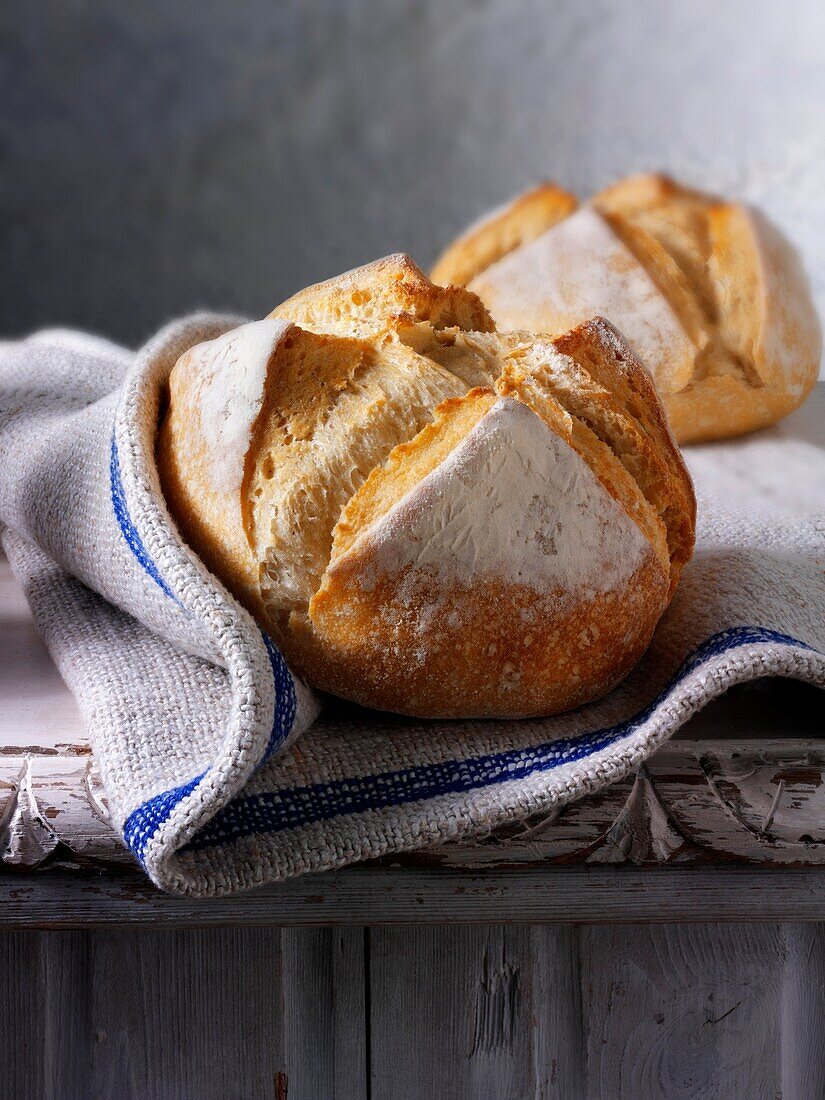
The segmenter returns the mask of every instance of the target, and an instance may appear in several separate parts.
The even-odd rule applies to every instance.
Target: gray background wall
[[[658,166],[701,186],[732,192],[762,203],[804,250],[821,306],[825,306],[825,109],[825,7],[820,0],[692,0],[688,2],[581,0],[337,0],[205,2],[201,0],[36,0],[0,6],[0,334],[18,333],[46,323],[79,324],[136,343],[165,318],[197,306],[230,307],[258,315],[306,283],[396,249],[408,250],[425,265],[467,220],[539,178],[551,177],[584,194],[628,171]]]

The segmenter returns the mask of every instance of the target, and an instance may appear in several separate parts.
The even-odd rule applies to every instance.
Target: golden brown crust
[[[817,377],[822,348],[821,325],[810,300],[810,287],[798,255],[776,226],[758,211],[741,204],[717,204],[709,207],[707,212],[711,251],[708,268],[719,305],[719,325],[721,337],[732,354],[751,365],[759,383],[790,398],[792,407],[809,392]]]
[[[501,210],[493,213],[467,230],[442,253],[432,270],[432,279],[437,283],[465,286],[478,274],[513,250],[533,240],[575,211],[578,206],[577,198],[553,184],[545,182],[518,197]]]
[[[250,540],[261,566],[260,585],[270,618],[308,601],[319,584],[331,552],[333,530],[344,506],[371,472],[385,461],[393,447],[412,437],[428,423],[436,404],[466,391],[462,382],[435,362],[412,351],[398,341],[379,338],[371,342],[316,333],[311,355],[274,365],[269,393],[250,447],[252,471],[243,499],[251,517]],[[281,375],[290,376],[282,386]]]
[[[194,549],[206,565],[238,599],[259,617],[263,615],[257,583],[258,567],[245,538],[239,511],[234,523],[225,524],[223,509],[204,488],[192,463],[187,460],[180,444],[180,437],[191,432],[188,423],[190,406],[175,395],[172,399],[177,412],[166,416],[159,430],[156,447],[156,460],[162,488],[167,505],[185,542]]]
[[[650,276],[660,292],[665,298],[690,339],[695,352],[702,349],[707,342],[706,321],[703,309],[688,278],[683,270],[660,240],[641,223],[637,223],[613,214],[604,214],[605,219],[614,233]]]
[[[772,424],[800,405],[816,381],[821,353],[821,331],[811,299],[809,284],[793,249],[763,215],[745,206],[683,187],[663,176],[638,176],[619,183],[594,197],[593,203],[612,214],[627,227],[654,235],[681,269],[698,307],[706,336],[696,362],[693,381],[682,390],[664,395],[675,437],[685,444],[734,436]]]
[[[204,359],[208,354],[208,344],[196,345],[180,357],[171,373],[168,385],[167,411],[159,429],[156,445],[156,463],[165,500],[183,538],[238,599],[260,617],[263,613],[258,587],[258,565],[247,539],[242,516],[240,490],[241,472],[236,486],[227,492],[216,491],[211,465],[211,448],[204,427],[201,408],[204,380]]]
[[[266,482],[267,462],[273,435],[283,442],[290,433],[295,440],[309,437],[331,401],[353,383],[373,353],[370,345],[358,339],[329,337],[286,324],[275,329],[271,345],[265,344],[264,376],[260,386],[261,397],[245,425],[244,437],[237,452],[237,476],[224,482],[222,468],[233,460],[226,439],[203,415],[207,400],[203,390],[211,377],[214,363],[227,338],[194,347],[180,357],[170,375],[168,408],[158,433],[156,459],[165,499],[184,539],[262,623],[267,621],[268,609],[261,589],[260,558],[254,532],[254,508],[261,481]],[[219,382],[229,412],[232,404],[243,406],[243,400],[229,395],[228,378]]]
[[[665,174],[657,173],[639,173],[622,179],[597,192],[590,201],[602,210],[627,216],[664,205],[690,203],[706,204],[709,198],[707,194],[684,186]]]
[[[511,717],[547,715],[570,709],[605,694],[628,673],[644,652],[667,602],[667,587],[658,563],[652,553],[623,588],[570,608],[515,584],[489,584],[482,587],[429,590],[426,582],[416,584],[414,601],[410,603],[405,576],[386,577],[367,593],[341,568],[312,602],[312,619],[294,614],[291,625],[291,660],[321,687],[343,697],[381,708],[426,717]],[[429,623],[425,647],[416,625],[425,618]],[[410,613],[402,619],[391,613],[405,604]]]
[[[643,356],[668,413],[676,439],[682,443],[725,438],[771,424],[803,402],[817,378],[823,339],[808,283],[793,249],[763,216],[749,208],[683,186],[661,174],[631,176],[599,192],[589,203],[606,221],[614,235],[653,282],[685,335],[677,346],[674,329]],[[490,307],[500,328],[557,331],[561,315],[544,288],[536,286],[534,302],[529,287],[542,267],[534,262],[519,275],[517,306],[500,281],[516,277],[516,271],[499,272],[492,251],[474,264],[473,287]],[[491,220],[491,226],[503,222],[516,245],[507,250],[511,267],[533,226],[517,200]],[[460,238],[445,255],[463,254],[465,238]],[[568,326],[576,320],[567,301],[563,312]],[[619,258],[604,258],[605,270]]]
[[[728,375],[715,375],[704,379],[700,385],[669,396],[667,400],[668,415],[673,434],[685,444],[711,442],[721,438],[720,423],[724,423],[725,438],[731,438],[772,425],[795,408],[798,403],[784,393],[763,389],[755,392],[745,387],[738,378]]]
[[[476,331],[492,331],[494,326],[487,310],[477,296],[459,286],[442,286],[432,282],[408,255],[396,253],[302,290],[274,309],[269,317],[287,319],[305,328],[337,332],[342,325],[349,334],[379,331],[400,319],[410,322],[427,322],[435,329],[454,327]]]

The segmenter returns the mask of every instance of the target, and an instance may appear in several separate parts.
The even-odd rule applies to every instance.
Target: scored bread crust
[[[464,258],[473,264],[467,283],[486,303],[500,329],[560,332],[596,313],[602,313],[620,329],[653,377],[677,440],[682,443],[729,437],[769,425],[799,406],[817,381],[823,338],[808,282],[794,249],[765,216],[741,203],[728,202],[682,186],[664,176],[651,174],[627,178],[598,193],[587,206],[553,223],[546,231],[519,239],[520,199],[468,235],[473,245]],[[447,251],[456,272],[460,271],[466,238],[461,238]],[[495,224],[503,219],[508,226],[510,246],[502,251]],[[474,260],[486,251],[497,258],[481,265]]]
[[[330,691],[395,709],[402,694],[411,713],[448,716],[545,714],[567,709],[610,689],[640,657],[692,551],[696,508],[691,484],[647,376],[613,328],[598,319],[552,342],[521,333],[466,337],[478,352],[496,345],[508,361],[493,389],[475,389],[440,406],[434,421],[409,442],[399,445],[347,504],[336,527],[331,564],[306,613],[293,615],[291,625],[299,663]],[[471,434],[467,426],[487,419],[496,400],[516,400],[562,446],[579,456],[600,487],[599,508],[616,562],[625,562],[626,575],[612,578],[605,591],[593,591],[602,570],[593,536],[581,538],[595,574],[579,584],[536,591],[518,581],[516,563],[483,580],[465,564],[463,581],[433,571],[433,545],[473,545],[487,537],[497,511],[485,496],[477,509],[470,507],[480,479],[474,471],[464,479],[449,458]],[[520,447],[507,438],[493,465],[504,500],[496,502],[514,527],[524,504],[502,480],[501,462]],[[643,539],[629,545],[616,516],[631,517]],[[550,363],[553,377],[528,360],[538,342],[538,363]],[[540,448],[534,440],[525,448],[540,462]],[[463,510],[474,515],[477,524],[458,522]],[[431,514],[448,516],[444,530]]]
[[[349,335],[378,333],[403,320],[409,322],[426,322],[436,329],[452,327],[476,331],[492,331],[495,326],[480,299],[460,286],[441,286],[430,280],[409,256],[398,252],[299,291],[272,311],[270,318],[287,319],[306,328],[328,332],[342,331]]]
[[[601,387],[601,392],[587,394],[576,406],[578,414],[602,436],[614,430],[614,445],[621,460],[629,465],[640,483],[644,482],[646,469],[653,473],[646,491],[657,506],[667,533],[671,567],[671,595],[678,583],[682,568],[691,558],[695,541],[696,503],[693,485],[649,375],[613,326],[603,318],[595,318],[554,339],[555,348],[580,364]],[[625,416],[617,417],[617,405]]]
[[[531,241],[574,212],[579,206],[576,197],[551,183],[545,182],[520,195],[504,206],[486,215],[471,226],[443,252],[433,267],[432,278],[437,284],[464,286],[482,271],[511,251]]]
[[[183,536],[227,587],[264,624],[269,615],[260,584],[261,569],[254,538],[254,502],[261,471],[267,469],[259,440],[282,416],[276,399],[294,380],[294,374],[310,361],[320,369],[308,398],[320,404],[342,378],[354,378],[373,352],[365,341],[308,332],[288,322],[267,320],[245,325],[216,339],[195,346],[181,356],[169,376],[167,409],[156,442],[156,461],[166,502]],[[310,412],[295,400],[297,420]]]
[[[634,665],[647,645],[693,546],[694,506],[690,482],[643,369],[612,328],[598,320],[560,338],[437,326],[439,289],[418,285],[416,306],[395,276],[407,266],[393,257],[385,284],[358,301],[352,292],[376,279],[376,264],[316,289],[286,312],[317,331],[276,316],[186,352],[172,371],[168,408],[157,441],[158,468],[169,506],[184,536],[276,641],[293,668],[315,686],[366,705],[433,718],[552,714],[604,693]],[[467,323],[485,314],[464,290],[459,313]],[[341,336],[344,323],[359,336]]]

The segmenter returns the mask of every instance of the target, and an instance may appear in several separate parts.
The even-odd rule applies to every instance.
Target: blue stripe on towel
[[[295,720],[297,708],[297,698],[294,679],[280,652],[267,635],[262,632],[262,636],[267,652],[273,675],[275,690],[275,715],[272,729],[262,763],[278,750],[290,733]]]
[[[155,796],[135,809],[124,824],[123,832],[125,843],[142,863],[146,847],[161,825],[168,819],[175,807],[193,791],[206,775],[206,770],[188,782]],[[256,771],[278,750],[290,733],[296,716],[297,700],[294,680],[282,656],[267,635],[261,633],[268,655],[275,685],[275,715],[271,732],[263,757],[257,766]]]
[[[186,783],[155,796],[136,809],[126,820],[123,827],[123,836],[126,844],[138,859],[142,862],[146,847],[159,828],[169,817],[173,809],[197,787],[207,773],[203,772]]]
[[[511,750],[463,760],[452,760],[395,771],[237,797],[220,811],[188,844],[185,850],[199,850],[256,834],[274,833],[344,815],[361,813],[453,793],[462,793],[540,774],[587,757],[627,737],[646,721],[682,680],[708,660],[747,644],[783,644],[805,649],[812,648],[786,634],[760,627],[739,627],[715,634],[689,655],[668,685],[651,703],[633,717],[613,727],[541,744],[532,748]]]
[[[110,488],[114,514],[124,539],[138,562],[144,570],[166,595],[177,603],[180,602],[163,578],[148,552],[128,510],[120,469],[119,455],[114,433],[113,431],[110,454]]]

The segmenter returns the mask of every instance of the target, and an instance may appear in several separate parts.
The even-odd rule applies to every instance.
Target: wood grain
[[[821,929],[779,924],[537,928],[383,929],[372,931],[371,1094],[377,1100],[410,1100],[423,1096],[467,1100],[481,1096],[576,1100],[643,1097],[647,1100],[740,1100],[744,1097],[807,1100],[822,1096],[821,983],[805,960],[819,949]]]
[[[91,1019],[91,969],[89,964],[90,936],[87,932],[64,932],[49,934],[29,932],[0,934],[0,1055],[0,1063],[3,1067],[3,1095],[18,1100],[87,1100],[88,1072],[92,1038]]]
[[[365,987],[367,934],[362,928],[292,928],[281,931],[283,972],[282,999],[284,1007],[284,1064],[290,1100],[367,1100],[367,992]]]
[[[87,1084],[94,1038],[92,1013],[94,977],[93,958],[94,939],[88,932],[38,933],[40,960],[40,979],[43,995],[42,1042],[45,1100],[83,1100],[88,1094]]]
[[[739,1100],[743,1097],[773,1097],[780,1094],[781,986],[785,955],[781,931],[777,925],[702,925],[581,930],[581,961],[587,1041],[587,1097],[620,1096],[666,1097],[670,1100]]]
[[[787,1099],[821,1097],[825,1092],[825,1030],[822,1025],[825,1018],[825,923],[806,925],[795,923],[783,926],[786,963],[780,1014],[782,1083],[782,1096]]]
[[[469,1100],[481,1096],[518,1100],[528,1097],[565,1100],[583,1095],[585,1072],[577,930],[570,928],[537,928],[514,926],[506,928],[427,928],[411,930],[383,929],[372,932],[372,1098],[390,1100],[435,1096],[449,1100]]]
[[[419,1100],[473,1100],[480,1096],[540,1100],[659,1099],[678,1100],[813,1099],[822,1095],[825,1043],[821,1025],[825,984],[825,930],[822,925],[700,923],[588,927],[436,927],[353,929],[206,929],[179,931],[0,932],[0,1064],[4,1065],[3,1095],[19,1100],[221,1100],[242,1095],[245,1100]]]
[[[120,932],[0,933],[0,1063],[3,1067],[2,1095],[12,1100],[223,1100],[234,1098],[275,1100],[278,1086],[289,1100],[359,1100],[366,1095],[363,933],[359,931],[250,929],[128,933]]]
[[[531,981],[533,1073],[533,1097],[537,1100],[573,1100],[584,1095],[586,1080],[585,1039],[580,952],[580,928],[568,926],[553,927],[531,927],[529,931],[531,951]]]
[[[374,1100],[414,1100],[425,1095],[459,1100],[486,1095],[502,1100],[520,1100],[529,1094],[532,1076],[529,931],[522,928],[424,928],[412,930],[389,929],[373,930],[371,960],[371,1095]]]
[[[0,1020],[14,1022],[14,1026],[0,1026],[0,1063],[4,1068],[4,1091],[20,1100],[38,1100],[46,1094],[45,1063],[40,1054],[42,1047],[42,1023],[44,1012],[45,993],[40,973],[40,936],[35,933],[5,933],[0,934]],[[27,1053],[30,1048],[37,1051],[36,1058]]]
[[[141,1100],[148,1096],[161,1096],[170,1100],[268,1094],[284,1060],[281,941],[278,932],[252,929],[217,932],[204,928],[193,933],[127,934],[112,931],[95,937],[94,1038],[90,1094],[101,1100]]]
[[[301,877],[238,896],[195,900],[161,895],[141,873],[96,873],[57,871],[39,876],[0,874],[0,929],[221,927],[330,926],[533,923],[538,924],[596,924],[685,921],[821,921],[825,912],[825,874],[819,869],[774,869],[728,866],[699,871],[695,868],[631,869],[577,867],[492,869],[480,873],[412,868],[353,867],[340,872]]]

